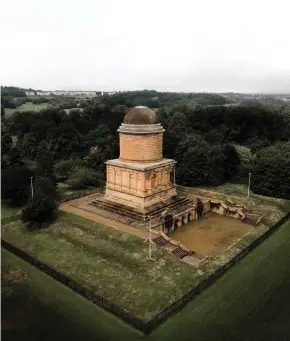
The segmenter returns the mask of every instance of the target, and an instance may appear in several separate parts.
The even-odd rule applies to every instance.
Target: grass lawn
[[[2,279],[2,340],[7,341],[18,339],[36,341],[42,338],[48,340],[129,340],[168,341],[172,340],[189,341],[195,340],[202,341],[260,341],[270,340],[281,341],[290,339],[290,268],[288,264],[290,256],[290,222],[288,222],[236,266],[230,270],[212,286],[190,303],[179,313],[174,316],[148,336],[143,336],[139,333],[108,313],[87,301],[72,291],[8,252],[2,251],[2,273],[8,268],[20,269],[28,274],[28,279],[13,285],[14,294],[6,295],[3,286],[8,284]]]
[[[70,186],[70,185],[63,182],[59,182],[57,185],[57,190],[61,198],[77,193],[81,192],[82,193],[88,189],[85,188],[79,189],[75,189]]]
[[[83,283],[99,294],[140,318],[148,320],[166,307],[172,302],[179,298],[201,279],[197,270],[177,260],[173,256],[154,248],[155,262],[147,259],[149,245],[133,235],[127,234],[68,213],[62,212],[56,222],[49,229],[33,232],[28,231],[25,226],[17,222],[2,226],[2,237],[16,246],[79,282]]]
[[[264,242],[255,250],[218,280],[215,284],[205,291],[195,300],[185,307],[180,313],[176,315],[152,334],[152,340],[195,340],[202,341],[208,340],[251,341],[266,340],[285,341],[290,339],[290,269],[289,265],[290,253],[290,223],[289,221]]]
[[[80,108],[76,107],[77,108],[64,109],[67,114],[72,110],[76,110],[77,109],[82,111],[83,109],[84,108]]]
[[[14,109],[12,108],[5,108],[5,117],[8,118],[13,115],[14,112],[19,111],[19,112],[26,111],[33,111],[37,112],[48,107],[49,103],[34,104],[31,102],[27,102],[23,104]],[[69,111],[74,109],[78,109],[82,110],[82,108],[74,108],[70,109],[63,109],[67,112],[65,113],[69,113]],[[57,106],[57,103],[56,104]]]
[[[23,104],[14,109],[9,108],[5,108],[5,117],[7,118],[11,116],[12,116],[13,113],[17,111],[21,112],[24,111],[35,111],[37,112],[43,109],[46,109],[48,105],[48,103],[34,104],[31,102],[27,102]]]
[[[1,199],[1,218],[4,218],[12,216],[19,214],[21,209],[19,207],[15,207],[11,206],[10,202],[6,200]]]
[[[2,313],[2,341],[10,341],[21,340],[25,341],[54,340],[86,341],[109,340],[138,340],[143,336],[139,332],[123,323],[122,321],[93,304],[71,290],[9,252],[2,249],[2,289],[1,293]]]

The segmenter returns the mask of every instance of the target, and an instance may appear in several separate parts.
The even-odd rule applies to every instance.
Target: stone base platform
[[[83,209],[103,215],[111,219],[119,221],[138,228],[148,228],[148,221],[150,216],[152,216],[152,226],[153,228],[161,224],[160,218],[161,212],[168,208],[170,214],[175,215],[180,212],[187,209],[193,205],[192,200],[184,197],[179,197],[173,198],[169,200],[165,203],[156,204],[149,208],[143,213],[119,203],[112,202],[106,199],[105,195],[102,193],[98,193],[83,207],[78,207]]]

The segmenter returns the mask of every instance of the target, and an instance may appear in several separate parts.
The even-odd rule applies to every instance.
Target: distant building
[[[51,92],[49,91],[37,91],[36,94],[38,96],[51,96]]]
[[[35,92],[33,91],[27,91],[25,92],[26,96],[35,96]]]
[[[105,91],[75,91],[63,90],[47,91],[43,91],[39,90],[41,91],[27,91],[25,92],[27,96],[53,96],[51,95],[58,96],[76,96],[93,97],[102,96],[106,94],[107,95],[112,95],[116,93],[116,91],[107,92]]]

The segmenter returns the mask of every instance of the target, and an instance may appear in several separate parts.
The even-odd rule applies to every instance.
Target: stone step
[[[139,220],[143,220],[144,216],[143,214],[120,207],[116,206],[113,204],[101,201],[102,200],[94,200],[91,204],[102,209],[103,209],[122,215],[124,215],[131,218]]]
[[[188,252],[179,247],[175,248],[174,251],[173,249],[171,253],[178,258],[181,259],[186,256],[190,254],[190,252]]]
[[[107,200],[102,197],[96,198],[90,204],[103,209],[108,210],[121,215],[124,215],[131,218],[139,220],[147,220],[149,215],[153,218],[158,217],[161,213],[163,211],[167,208],[171,209],[170,210],[191,204],[193,202],[189,199],[184,197],[177,198],[166,204],[161,205],[157,205],[156,204],[157,208],[146,211],[144,214],[133,209],[127,207],[121,204],[111,202]]]
[[[160,247],[168,244],[170,242],[167,240],[162,236],[158,236],[157,238],[152,239],[152,240],[156,245],[160,246]]]

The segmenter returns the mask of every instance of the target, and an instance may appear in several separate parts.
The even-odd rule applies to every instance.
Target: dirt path
[[[71,206],[68,202],[65,202],[60,205],[60,210],[74,214],[93,221],[110,227],[120,231],[132,234],[143,239],[148,237],[148,233],[147,232],[121,223],[114,220],[109,219],[96,214]]]

